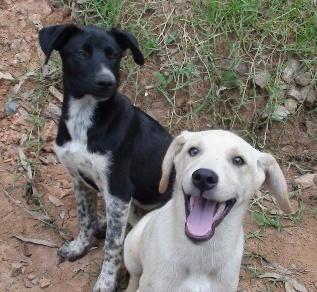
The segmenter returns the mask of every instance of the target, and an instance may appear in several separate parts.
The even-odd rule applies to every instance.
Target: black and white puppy
[[[131,104],[127,97],[118,93],[120,62],[125,50],[130,49],[135,62],[140,65],[144,65],[144,59],[134,35],[116,28],[104,30],[94,26],[79,27],[71,24],[46,27],[39,32],[39,42],[48,62],[53,50],[57,50],[61,56],[63,67],[64,98],[55,147],[56,155],[73,177],[75,195],[78,206],[78,214],[81,231],[75,240],[62,246],[57,253],[61,261],[66,260],[73,261],[88,253],[93,237],[105,235],[104,261],[101,272],[93,291],[115,291],[117,273],[122,261],[122,248],[131,201],[143,206],[153,206],[165,203],[170,198],[171,190],[163,196],[158,193],[158,186],[161,174],[161,166],[164,155],[171,141],[170,135],[152,118]],[[106,205],[106,227],[98,222],[96,208],[96,192],[101,193]]]

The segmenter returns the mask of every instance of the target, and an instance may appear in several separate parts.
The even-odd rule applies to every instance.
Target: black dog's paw
[[[62,263],[66,260],[70,261],[71,262],[75,261],[80,258],[84,256],[88,253],[89,249],[89,245],[84,244],[84,243],[77,240],[72,241],[64,243],[64,245],[59,249],[57,253],[58,259],[58,264]]]
[[[94,234],[95,238],[100,239],[105,239],[106,235],[106,226],[102,225],[100,225],[94,232]]]

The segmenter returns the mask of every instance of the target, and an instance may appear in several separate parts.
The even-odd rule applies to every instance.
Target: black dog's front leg
[[[104,197],[106,205],[106,212],[107,226],[105,243],[104,250],[104,259],[101,272],[95,285],[93,291],[96,292],[111,292],[115,291],[118,271],[122,264],[122,255],[123,245],[128,218],[130,202],[125,202],[119,198],[109,194],[104,194]]]
[[[74,180],[74,191],[76,199],[78,212],[78,216],[80,225],[80,230],[79,234],[76,239],[70,242],[67,242],[58,250],[59,262],[63,262],[65,260],[74,261],[79,258],[83,257],[89,250],[93,236],[98,228],[98,224],[96,208],[96,192],[87,186],[82,182],[80,178],[76,177]]]

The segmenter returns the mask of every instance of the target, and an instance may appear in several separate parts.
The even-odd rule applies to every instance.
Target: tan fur
[[[270,154],[266,153],[263,153],[260,158],[259,161],[265,173],[265,182],[273,196],[275,197],[279,206],[283,212],[288,213],[292,213],[292,208],[288,199],[287,184],[282,171],[274,157]]]
[[[260,152],[245,141],[231,132],[216,130],[190,133],[186,132],[175,138],[169,148],[163,161],[162,174],[160,185],[160,192],[164,192],[168,186],[170,173],[174,164],[176,172],[173,197],[165,206],[149,213],[133,228],[126,238],[124,248],[124,261],[131,276],[127,292],[134,292],[225,292],[236,292],[238,286],[240,269],[244,243],[243,220],[251,196],[260,189],[265,181],[270,190],[277,200],[279,206],[285,212],[291,212],[291,208],[287,193],[287,186],[283,173],[272,155]],[[236,203],[220,224],[216,227],[214,235],[208,240],[194,244],[185,234],[184,228],[186,220],[184,195],[196,196],[202,196],[220,202],[236,199]],[[193,172],[201,168],[207,168],[217,173],[219,180],[215,187],[203,193],[197,191],[192,180]],[[239,156],[246,162],[242,165],[236,165],[232,159]],[[189,151],[193,146],[199,150],[197,155],[189,155]]]
[[[167,189],[169,184],[169,179],[173,164],[174,159],[177,154],[180,151],[186,140],[185,137],[186,136],[188,132],[187,131],[183,131],[180,135],[175,138],[169,147],[164,158],[162,165],[162,176],[159,185],[159,191],[162,195]]]

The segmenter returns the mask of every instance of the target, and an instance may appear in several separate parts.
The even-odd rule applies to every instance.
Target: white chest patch
[[[70,98],[69,107],[69,117],[66,123],[66,125],[72,140],[61,146],[55,145],[55,151],[60,161],[66,168],[72,176],[78,176],[80,172],[95,182],[100,191],[107,189],[107,175],[110,163],[110,154],[104,155],[89,152],[87,148],[87,131],[92,124],[92,120],[95,109],[97,105],[97,101],[91,96],[88,95],[80,99]]]
[[[75,99],[70,96],[69,106],[69,110],[68,115],[69,117],[66,123],[67,128],[73,140],[80,141],[85,144],[87,143],[87,132],[88,128],[92,125],[93,114],[97,104],[97,102],[92,96],[88,95],[80,99]]]

